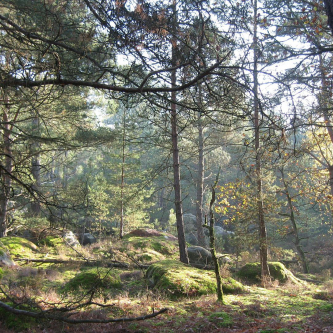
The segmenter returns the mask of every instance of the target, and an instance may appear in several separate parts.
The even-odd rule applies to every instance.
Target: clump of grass
[[[109,269],[103,268],[92,268],[79,273],[73,278],[68,282],[64,285],[63,292],[65,293],[78,292],[82,290],[87,291],[93,290],[98,291],[103,291],[107,289],[121,289],[121,282],[118,274],[114,271]]]
[[[214,323],[217,327],[222,328],[228,328],[232,327],[233,323],[233,319],[228,313],[224,312],[215,312],[208,317],[208,320]]]

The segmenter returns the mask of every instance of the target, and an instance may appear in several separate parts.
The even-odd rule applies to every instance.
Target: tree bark
[[[171,124],[172,140],[173,162],[174,183],[175,203],[175,207],[177,230],[179,247],[180,261],[187,264],[189,263],[185,237],[183,216],[182,207],[181,193],[180,172],[180,166],[179,155],[178,142],[177,119],[177,106],[176,104],[177,100],[176,91],[171,91]],[[178,54],[177,49],[177,41],[174,36],[171,41],[172,47],[172,67],[175,68],[177,63],[177,58]],[[173,31],[175,37],[177,32],[176,0],[173,0],[173,9],[174,13],[173,26]],[[176,87],[176,69],[173,69],[171,73],[171,83],[172,87]]]
[[[259,231],[260,260],[261,266],[261,278],[263,283],[270,279],[270,275],[268,263],[268,253],[267,234],[264,216],[264,207],[262,190],[261,163],[260,131],[259,112],[258,83],[258,64],[259,52],[258,48],[257,27],[258,24],[257,19],[257,0],[254,0],[254,20],[253,43],[254,64],[253,73],[254,85],[253,83],[254,106],[254,119],[255,141],[255,150],[256,154],[255,158],[256,174],[257,200]]]
[[[120,239],[122,239],[124,235],[124,197],[125,177],[125,134],[126,134],[125,130],[126,122],[126,118],[125,109],[123,109],[123,122],[122,127],[123,125],[122,138],[122,154],[121,175],[121,200],[120,205],[121,203],[120,212],[120,222],[119,235]]]
[[[0,171],[1,178],[0,199],[0,238],[7,236],[7,213],[10,194],[12,181],[11,179],[11,175],[13,167],[13,163],[11,145],[11,127],[9,121],[9,103],[8,96],[5,90],[3,90],[3,99],[4,103],[2,119],[3,121],[3,135],[2,133],[3,143],[4,165]]]
[[[327,81],[325,73],[325,66],[323,60],[322,55],[319,55],[320,64],[321,78],[321,93],[318,99],[320,109],[324,118],[325,123],[325,127],[329,136],[331,142],[333,145],[333,130],[331,121],[328,113],[329,107],[328,102],[330,99],[331,87],[331,83]],[[333,197],[333,164],[331,164],[329,159],[324,158],[329,172],[329,180],[330,192]]]
[[[203,227],[203,197],[204,175],[204,145],[203,128],[201,120],[201,115],[199,115],[198,126],[198,164],[197,185],[197,189],[196,212],[196,218],[197,232],[198,244],[204,247],[206,246],[206,242]]]
[[[215,275],[217,283],[217,293],[218,301],[222,303],[223,304],[224,303],[223,292],[222,284],[222,280],[220,272],[220,268],[215,248],[215,240],[214,227],[215,221],[213,207],[215,200],[215,189],[218,181],[219,173],[219,171],[215,182],[212,188],[212,198],[211,198],[209,210],[210,222],[209,227],[206,222],[205,226],[209,229],[210,249],[212,255],[212,259],[214,266]]]
[[[40,145],[37,141],[33,141],[31,145],[31,152],[32,156],[31,161],[31,172],[33,177],[35,181],[33,185],[32,184],[32,189],[36,192],[37,192],[40,186],[40,168],[41,170],[40,161],[40,156],[39,151]],[[33,215],[33,216],[37,216],[40,214],[41,208],[40,200],[38,200],[38,195],[36,195],[34,200],[31,204],[31,211]],[[35,132],[38,136],[39,132],[39,120],[38,116],[37,116],[33,118],[32,122],[33,132]]]
[[[288,185],[285,180],[285,177],[283,169],[280,170],[284,187],[284,188],[288,203],[289,212],[288,216],[289,216],[293,231],[294,237],[295,237],[294,242],[294,244],[301,261],[304,274],[305,273],[309,273],[308,267],[304,252],[301,245],[301,240],[299,236],[297,225],[294,212],[292,201],[292,199],[289,192]]]

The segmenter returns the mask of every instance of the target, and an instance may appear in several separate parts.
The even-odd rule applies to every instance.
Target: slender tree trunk
[[[4,103],[2,119],[3,121],[2,127],[3,125],[3,146],[4,162],[3,166],[0,171],[1,177],[0,200],[0,237],[5,237],[7,234],[7,216],[8,204],[10,195],[11,187],[11,175],[13,167],[13,163],[11,145],[11,129],[8,116],[9,112],[9,102],[8,97],[6,91],[3,91],[3,99]]]
[[[126,117],[125,110],[123,110],[123,123],[122,144],[122,154],[121,175],[121,200],[120,205],[121,203],[120,212],[120,220],[119,237],[123,239],[124,233],[124,197],[125,177],[125,136],[126,132],[125,128],[126,124]]]
[[[203,197],[204,175],[204,145],[203,128],[201,119],[201,115],[199,115],[198,124],[198,164],[197,185],[197,189],[196,212],[196,218],[197,232],[198,244],[203,247],[206,246],[206,242],[203,227]]]
[[[328,103],[330,99],[331,87],[331,83],[327,81],[325,73],[325,65],[323,61],[322,55],[319,55],[320,64],[321,78],[321,93],[318,99],[319,105],[325,122],[325,126],[330,139],[333,146],[333,130],[331,121],[328,113],[329,107]],[[330,192],[333,197],[333,166],[327,158],[325,158],[325,165],[326,163],[328,168],[329,174],[329,180]],[[332,214],[333,216],[333,211]]]
[[[177,104],[176,106],[177,98],[176,93],[174,90],[171,94],[171,122],[172,140],[173,162],[174,183],[175,203],[176,222],[177,226],[178,240],[179,245],[180,261],[184,263],[188,264],[189,262],[185,238],[184,225],[182,207],[181,193],[180,172],[180,166],[179,155],[178,142],[177,119]],[[176,38],[172,38],[171,45],[172,43],[172,66],[175,67],[177,63],[177,43]],[[173,10],[174,14],[173,25],[173,32],[175,36],[177,32],[176,0],[173,0]],[[176,70],[174,69],[171,73],[171,83],[172,87],[176,87]]]
[[[218,301],[222,303],[223,304],[224,303],[223,292],[222,284],[222,280],[220,272],[220,268],[215,248],[215,238],[214,229],[215,221],[213,208],[215,200],[215,189],[218,181],[220,169],[219,171],[214,184],[212,187],[212,197],[210,203],[209,213],[210,217],[210,223],[208,227],[207,222],[206,220],[205,227],[209,228],[210,250],[212,255],[212,259],[214,264],[215,275],[217,283],[217,293]]]
[[[280,170],[284,187],[284,188],[288,203],[289,212],[288,216],[290,220],[292,226],[293,232],[295,238],[294,240],[294,244],[301,261],[304,274],[305,273],[309,273],[308,267],[304,252],[301,245],[301,240],[299,236],[298,229],[295,217],[292,201],[292,199],[289,192],[288,185],[285,180],[285,177],[283,169]]]
[[[34,141],[31,145],[31,151],[32,155],[31,164],[31,172],[33,177],[35,181],[32,187],[32,189],[36,192],[37,192],[40,186],[40,155],[39,151],[40,145],[38,142]],[[41,209],[40,200],[36,199],[38,198],[38,193],[35,198],[31,205],[31,211],[34,216],[38,216],[40,213]],[[33,118],[32,123],[33,131],[37,134],[39,134],[39,120],[38,116],[37,116]]]
[[[254,103],[254,126],[255,132],[256,170],[257,202],[259,229],[260,262],[261,264],[261,274],[262,282],[265,283],[267,279],[270,279],[270,276],[268,264],[268,253],[267,234],[265,221],[264,216],[264,207],[262,189],[261,164],[260,130],[259,113],[258,85],[258,56],[259,52],[258,48],[257,29],[258,22],[257,21],[257,0],[254,0],[254,25],[253,38],[254,66],[253,75],[254,83],[253,87]]]

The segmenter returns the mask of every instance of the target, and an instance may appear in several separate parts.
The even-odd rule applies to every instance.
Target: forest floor
[[[88,319],[133,318],[143,316],[167,308],[167,312],[146,320],[100,324],[70,324],[59,321],[49,321],[15,315],[0,308],[0,333],[15,333],[19,332],[36,333],[158,333],[188,332],[193,333],[237,332],[250,333],[304,333],[333,332],[333,280],[328,276],[323,280],[318,276],[316,283],[293,284],[289,282],[280,285],[276,283],[265,289],[257,285],[245,285],[245,293],[224,295],[224,305],[216,301],[216,294],[198,297],[184,297],[172,300],[167,295],[149,288],[143,269],[134,268],[123,270],[112,268],[111,272],[117,273],[121,280],[121,286],[116,294],[103,294],[94,301],[108,306],[99,307],[92,305],[86,310],[79,310],[69,318],[76,319]],[[82,266],[75,264],[45,264],[17,261],[21,264],[17,268],[5,270],[0,284],[1,300],[9,304],[21,299],[29,309],[34,309],[32,300],[58,306],[62,301],[60,290],[82,271]],[[18,239],[9,239],[11,245],[16,244],[16,256],[12,245],[11,254],[18,257],[43,258],[66,259],[69,254],[64,253],[63,248],[52,255],[52,247],[30,251],[28,247],[33,245],[18,243]],[[101,244],[97,249],[101,251]]]
[[[44,322],[34,323],[31,327],[24,330],[8,329],[4,324],[0,322],[0,332],[5,333],[21,332],[38,333],[76,333],[83,332],[88,333],[117,332],[122,333],[193,332],[237,332],[250,333],[259,332],[263,333],[320,332],[333,332],[333,301],[330,292],[323,292],[323,288],[329,290],[333,284],[329,281],[323,285],[303,287],[287,286],[279,286],[268,288],[261,288],[256,286],[248,287],[246,293],[235,295],[225,295],[225,306],[218,303],[214,295],[200,297],[195,299],[187,298],[175,301],[147,293],[135,298],[131,298],[123,296],[114,301],[114,306],[108,310],[102,309],[79,314],[74,318],[106,318],[135,317],[151,313],[153,308],[157,311],[163,308],[168,308],[167,312],[151,319],[126,323],[90,324],[79,324],[75,325],[57,322]]]

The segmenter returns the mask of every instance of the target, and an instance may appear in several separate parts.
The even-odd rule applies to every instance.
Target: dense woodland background
[[[178,237],[181,262],[188,261],[185,241],[207,247],[208,243],[202,224],[212,211],[220,233],[216,246],[218,251],[261,261],[263,276],[268,274],[267,259],[278,258],[297,265],[299,271],[330,274],[332,266],[333,131],[332,126],[332,63],[333,39],[323,1],[286,1],[282,0],[252,1],[148,1],[46,0],[42,1],[0,0],[0,83],[1,131],[0,236],[21,235],[28,230],[41,231],[49,229],[70,230],[78,233],[85,229],[97,237],[122,236],[135,228],[150,228],[168,231]],[[217,198],[210,207],[213,186]]]

